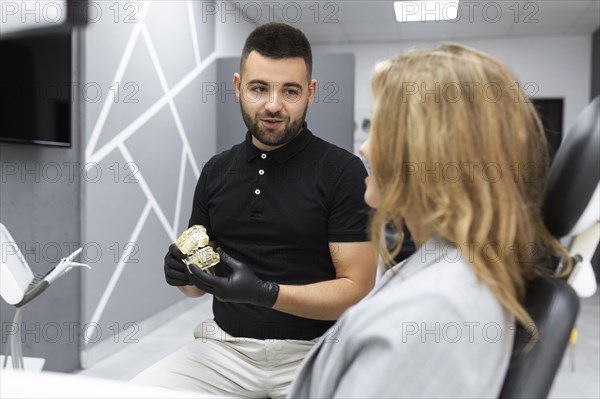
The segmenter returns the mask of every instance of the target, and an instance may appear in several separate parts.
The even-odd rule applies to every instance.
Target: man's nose
[[[281,94],[276,92],[273,92],[269,94],[269,98],[266,104],[265,103],[265,108],[268,112],[272,113],[276,113],[280,111],[282,109],[283,103],[283,99]]]

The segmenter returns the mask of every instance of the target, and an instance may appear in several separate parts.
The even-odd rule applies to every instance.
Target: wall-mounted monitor
[[[21,0],[17,1],[0,1],[0,52],[2,59],[0,63],[0,141],[61,146],[71,146],[71,111],[73,89],[71,67],[72,58],[71,33],[74,27],[83,25],[97,17],[98,4],[87,0]]]
[[[86,24],[88,20],[92,20],[97,17],[99,6],[95,3],[91,3],[87,0],[21,0],[17,1],[0,1],[0,40],[4,40],[32,35],[43,35],[69,31],[74,26]]]
[[[37,144],[70,147],[71,143],[71,111],[73,86],[71,75],[71,33],[68,31],[49,34],[28,36],[6,40],[0,40],[0,53],[2,57],[0,64],[0,141],[7,142]]]

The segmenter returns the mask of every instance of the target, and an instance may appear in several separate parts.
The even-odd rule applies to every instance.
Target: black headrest
[[[502,390],[499,398],[546,398],[551,387],[556,371],[559,367],[574,324],[579,310],[579,299],[573,289],[564,281],[546,276],[538,276],[528,284],[524,307],[533,319],[538,331],[538,340],[532,348],[526,349],[531,342],[531,329],[519,325],[516,330],[512,357]]]
[[[561,238],[570,234],[588,205],[600,179],[600,96],[598,96],[580,113],[558,150],[551,166],[544,208],[544,217],[546,225],[552,234],[556,237]]]

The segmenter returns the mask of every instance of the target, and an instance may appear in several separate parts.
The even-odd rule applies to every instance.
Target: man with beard
[[[374,284],[376,260],[366,233],[368,210],[363,197],[366,172],[362,163],[356,156],[313,135],[305,121],[305,115],[314,98],[317,82],[311,78],[312,58],[310,44],[302,32],[286,24],[270,23],[257,28],[247,38],[242,54],[239,73],[234,74],[233,81],[247,131],[245,141],[213,157],[203,169],[196,188],[189,225],[203,225],[221,258],[214,275],[183,263],[184,256],[173,243],[165,259],[166,281],[191,297],[212,293],[214,319],[204,321],[194,330],[196,340],[142,373],[133,381],[171,388],[199,391],[213,394],[255,397],[285,397],[298,365],[318,339],[332,339],[333,330],[322,336],[342,313],[368,293]]]

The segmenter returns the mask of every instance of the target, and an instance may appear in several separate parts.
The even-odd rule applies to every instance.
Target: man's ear
[[[239,102],[240,99],[241,87],[241,77],[239,73],[234,73],[233,78],[233,83],[236,93],[236,98]]]
[[[309,84],[308,91],[309,89],[309,99],[308,106],[311,106],[313,102],[315,94],[316,94],[317,86],[317,80],[313,79],[312,79]]]

